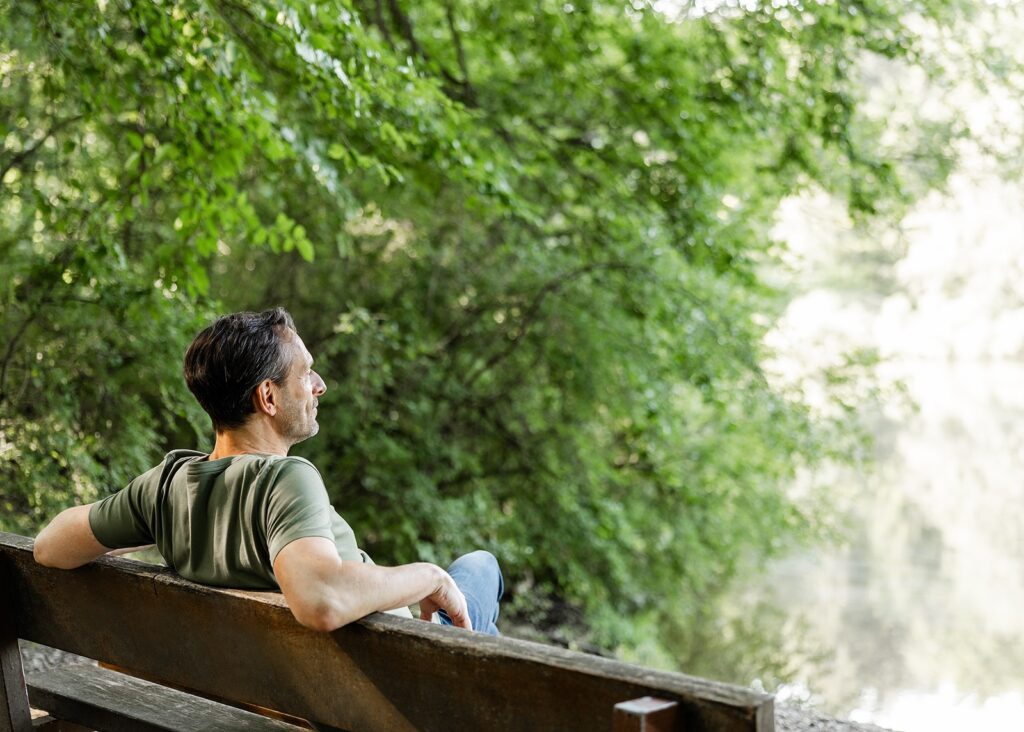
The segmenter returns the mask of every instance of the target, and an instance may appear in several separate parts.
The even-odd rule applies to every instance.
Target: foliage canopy
[[[786,497],[796,470],[855,450],[841,422],[814,415],[801,396],[765,378],[763,339],[785,299],[765,278],[780,250],[769,231],[779,200],[814,184],[843,196],[858,217],[887,212],[909,198],[899,157],[929,162],[933,182],[946,172],[953,127],[929,128],[924,149],[884,147],[879,126],[860,113],[865,55],[929,64],[915,27],[958,23],[971,5],[949,0],[681,5],[674,20],[646,3],[587,1],[224,0],[56,2],[0,2],[0,266],[0,502],[5,527],[28,532],[70,502],[95,500],[154,463],[164,449],[209,441],[206,422],[181,383],[179,360],[190,337],[218,311],[283,304],[291,310],[328,383],[319,436],[300,448],[320,466],[336,504],[381,562],[447,558],[472,546],[489,547],[503,558],[519,612],[538,621],[582,618],[602,647],[622,641],[639,618],[681,624],[751,551],[762,557],[815,527],[815,507]]]

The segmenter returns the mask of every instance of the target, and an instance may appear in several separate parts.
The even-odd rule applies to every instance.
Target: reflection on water
[[[896,420],[880,421],[877,435],[879,460],[871,474],[847,473],[836,495],[855,494],[850,542],[831,551],[807,553],[781,560],[759,579],[736,588],[725,603],[723,624],[740,644],[771,643],[743,654],[732,668],[716,668],[717,675],[746,683],[758,678],[769,688],[781,683],[780,696],[806,700],[831,713],[905,730],[1024,730],[1024,522],[1024,366],[1018,364],[909,361],[890,365],[905,382],[919,409]]]
[[[884,360],[881,381],[902,380],[915,410],[889,403],[875,424],[876,460],[873,468],[839,473],[827,483],[837,511],[851,517],[847,543],[837,548],[803,552],[774,563],[758,579],[741,581],[727,592],[720,613],[684,645],[685,670],[741,683],[755,683],[834,714],[910,732],[1024,730],[1024,292],[1019,284],[1024,276],[1024,187],[988,174],[980,161],[966,161],[943,195],[928,196],[904,222],[904,237],[893,244],[857,238],[842,209],[822,195],[789,201],[780,212],[779,236],[790,243],[794,267],[808,279],[805,294],[794,301],[768,344],[778,352],[778,374],[814,374],[854,347],[876,348]]]
[[[851,516],[847,543],[837,548],[803,552],[774,563],[756,579],[737,582],[694,635],[674,644],[682,670],[741,683],[758,683],[786,698],[805,701],[824,711],[909,732],[956,730],[1024,730],[1024,293],[1019,284],[1024,276],[1024,188],[980,173],[953,176],[946,196],[929,196],[904,223],[905,238],[878,257],[886,242],[857,240],[842,209],[822,196],[790,201],[780,212],[780,237],[790,242],[795,267],[809,279],[805,293],[794,301],[768,343],[779,355],[774,367],[782,375],[814,374],[855,347],[877,348],[884,360],[881,381],[903,380],[915,410],[889,402],[875,424],[876,460],[873,468],[839,473],[827,482],[837,512]]]

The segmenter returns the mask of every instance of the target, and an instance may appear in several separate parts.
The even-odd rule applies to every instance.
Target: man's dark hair
[[[261,313],[247,312],[233,313],[220,318],[197,335],[187,350],[184,361],[184,374],[187,385],[203,408],[210,415],[215,431],[240,427],[255,410],[252,395],[258,385],[268,379],[280,384],[287,375],[291,361],[284,346],[290,339],[288,330],[295,330],[292,318],[284,308],[278,307]]]

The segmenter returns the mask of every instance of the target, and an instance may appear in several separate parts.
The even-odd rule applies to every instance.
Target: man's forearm
[[[333,586],[334,591],[332,599],[337,627],[374,612],[385,611],[414,604],[440,589],[447,577],[446,573],[435,565],[427,563],[416,563],[391,567],[351,562],[343,562]]]
[[[443,606],[458,626],[469,627],[464,598],[449,575],[435,564],[423,563],[386,567],[339,559],[334,543],[319,536],[295,540],[279,552],[274,562],[275,576],[296,619],[304,625],[319,630],[332,630],[377,611],[382,611],[425,601],[430,610]]]

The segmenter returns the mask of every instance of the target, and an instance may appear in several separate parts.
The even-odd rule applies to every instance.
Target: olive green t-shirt
[[[132,481],[126,488],[92,505],[88,518],[97,541],[112,549],[154,544],[168,565],[185,578],[202,584],[243,589],[279,589],[272,567],[277,554],[292,541],[306,537],[323,537],[333,541],[342,560],[373,563],[369,556],[358,548],[352,529],[331,505],[322,479],[316,468],[304,458],[254,454],[237,455],[210,461],[204,453],[178,449],[167,454],[163,462]],[[403,607],[396,614],[410,615]]]

